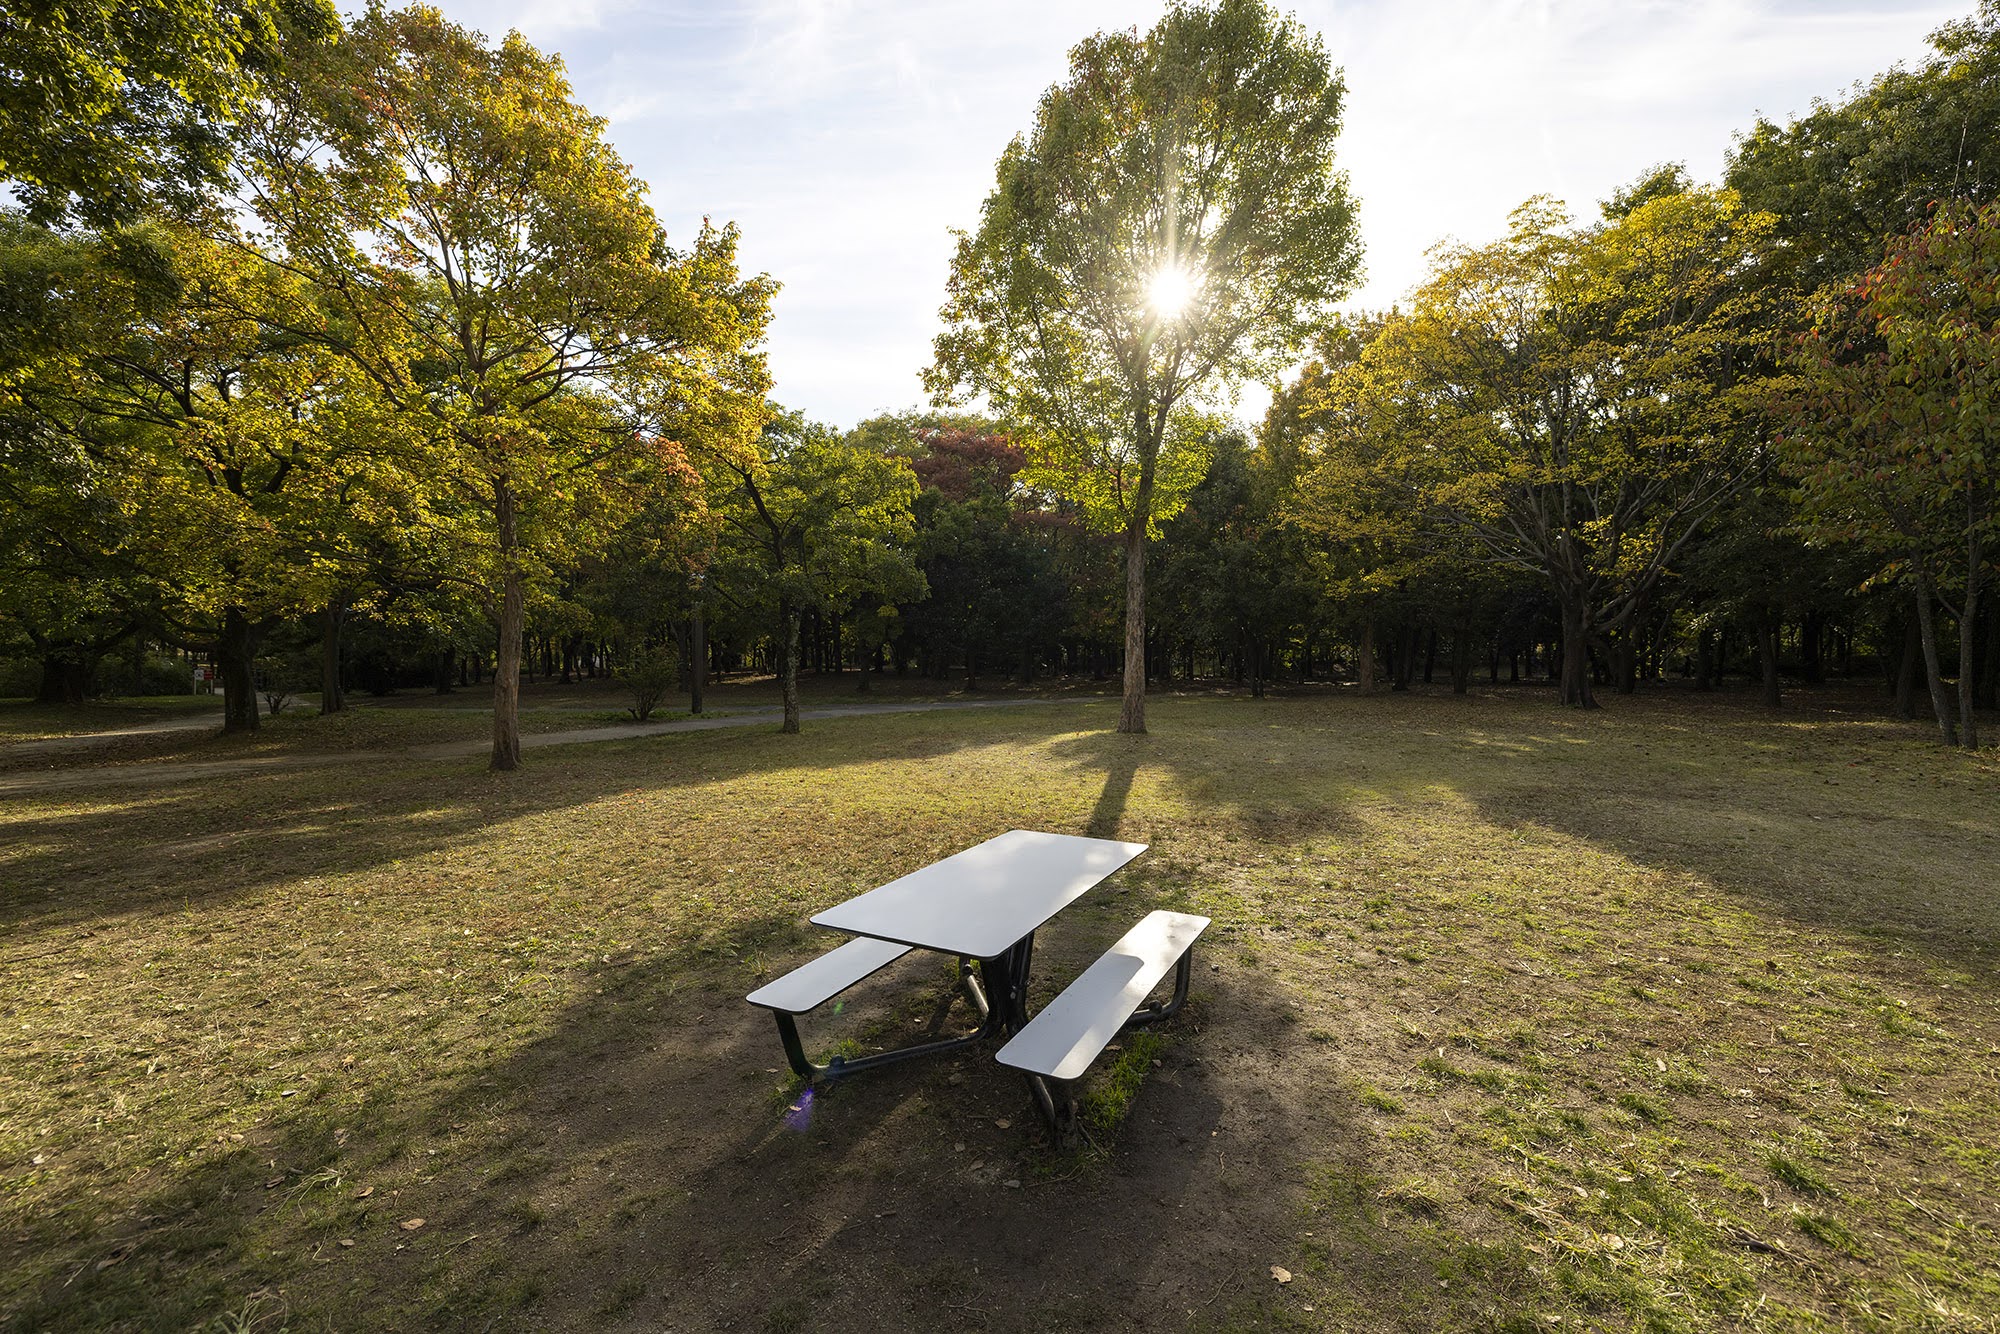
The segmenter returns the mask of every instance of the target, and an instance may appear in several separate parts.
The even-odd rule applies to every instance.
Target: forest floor
[[[1741,694],[1656,693],[1567,714],[1544,689],[1153,701],[1150,737],[1116,735],[1114,700],[843,718],[786,738],[763,726],[541,750],[504,776],[472,757],[238,774],[195,785],[15,793],[0,811],[0,1328],[910,1330],[2000,1330],[2000,755],[1947,753],[1859,692],[1802,694],[1773,716]],[[807,1100],[788,1082],[770,1020],[741,996],[829,944],[808,914],[1013,826],[1141,839],[1153,849],[1054,923],[1036,953],[1043,999],[1151,907],[1210,914],[1189,1013],[1099,1062],[1092,1147],[1062,1155],[1045,1145],[1024,1087],[984,1052],[884,1069]],[[940,1024],[947,966],[916,954],[805,1025],[812,1044],[891,1045]]]

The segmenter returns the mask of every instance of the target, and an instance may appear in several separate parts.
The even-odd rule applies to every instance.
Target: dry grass
[[[0,814],[1,1018],[11,1037],[0,1073],[0,1311],[19,1327],[479,1327],[1054,1328],[1521,1328],[1993,1330],[2000,1305],[2000,1013],[1995,980],[2000,796],[1993,759],[1942,753],[1909,729],[1829,708],[1771,720],[1725,700],[1623,701],[1585,718],[1527,696],[1158,702],[1149,739],[1113,736],[1104,704],[842,720],[787,739],[756,728],[534,753],[520,775],[488,776],[472,761],[344,769],[12,802]],[[1133,1109],[1109,1163],[1018,1192],[961,1160],[1035,1163],[1026,1123],[971,1141],[972,1099],[1002,1087],[974,1061],[963,1084],[895,1073],[828,1105],[815,1142],[731,1125],[772,1114],[776,1047],[739,996],[814,947],[805,914],[1012,826],[1138,837],[1154,850],[1076,917],[1079,934],[1110,936],[1146,907],[1183,906],[1215,916],[1207,984],[1151,1079],[1132,1061],[1098,1103]],[[1038,1265],[956,1254],[941,1239],[965,1212],[1004,1210],[1055,1248]],[[868,1231],[817,1231],[832,1181],[842,1210],[895,1188]],[[866,1043],[915,1015],[819,1031]],[[1073,1244],[1078,1233],[1123,1239],[1116,1255]],[[1048,975],[1089,950],[1057,942]]]
[[[40,705],[24,699],[0,699],[0,752],[9,744],[83,735],[155,721],[212,713],[220,723],[221,701],[219,696],[184,695],[97,701],[79,706]]]

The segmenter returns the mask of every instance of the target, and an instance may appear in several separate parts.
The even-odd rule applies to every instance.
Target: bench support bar
[[[794,1014],[779,1010],[772,1011],[789,1066],[802,1081],[831,1080],[900,1061],[945,1052],[979,1043],[1001,1028],[1001,1018],[990,1002],[981,977],[990,965],[1008,962],[1003,955],[1003,960],[981,961],[977,972],[972,968],[973,961],[961,958],[958,962],[959,980],[983,1020],[977,1030],[966,1036],[915,1045],[856,1058],[833,1057],[826,1065],[816,1065],[805,1055]]]

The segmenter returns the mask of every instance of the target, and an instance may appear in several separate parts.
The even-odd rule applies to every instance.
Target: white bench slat
[[[1071,1080],[1079,1077],[1211,922],[1206,917],[1156,910],[1136,925],[997,1052],[998,1062],[1052,1079]]]
[[[761,1007],[796,1014],[808,1012],[911,950],[910,946],[868,937],[856,937],[749,994],[746,1001]]]

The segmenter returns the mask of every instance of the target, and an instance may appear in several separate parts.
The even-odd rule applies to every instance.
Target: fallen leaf
[[[338,1243],[341,1248],[350,1248],[355,1245],[355,1241],[351,1238],[343,1238]]]
[[[357,1200],[365,1199],[371,1196],[374,1192],[376,1188],[371,1185],[357,1189],[353,1192],[352,1197]]]
[[[996,1128],[1003,1130],[1010,1128],[1011,1122],[1007,1119],[997,1119],[995,1123]]]
[[[413,1232],[422,1228],[426,1220],[420,1217],[416,1217],[402,1221],[399,1226],[403,1231]]]
[[[1667,1068],[1666,1064],[1663,1058],[1656,1057],[1656,1066],[1660,1072],[1665,1072]]]
[[[1011,1189],[1019,1189],[1022,1183],[1017,1179],[1010,1179],[1002,1183],[1004,1188]]]
[[[1270,1268],[1271,1277],[1281,1284],[1289,1284],[1294,1277],[1287,1269],[1273,1264]]]
[[[1625,1244],[1624,1238],[1616,1234],[1604,1234],[1603,1241],[1607,1248],[1615,1251],[1624,1249]]]
[[[982,1169],[985,1165],[985,1160],[976,1160],[971,1165],[969,1170],[976,1171]]]

